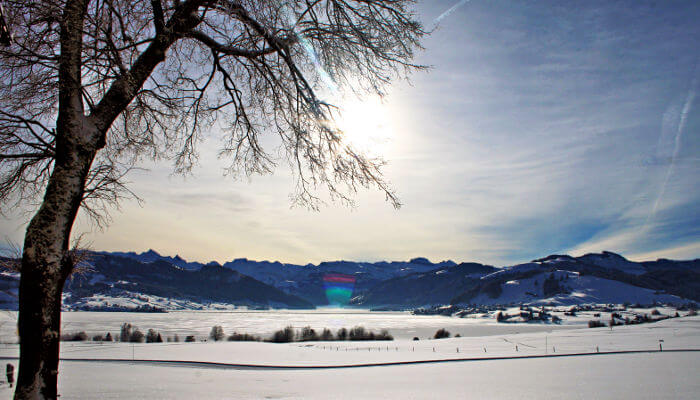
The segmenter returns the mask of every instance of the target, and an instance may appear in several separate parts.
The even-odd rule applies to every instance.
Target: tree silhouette
[[[293,201],[316,209],[321,202],[316,190],[324,186],[332,198],[349,203],[358,188],[377,187],[395,207],[400,203],[381,173],[383,159],[366,157],[345,142],[343,133],[332,123],[339,110],[321,97],[322,92],[352,86],[356,91],[381,93],[391,79],[419,67],[410,62],[424,32],[412,13],[410,0],[317,1],[203,0],[49,0],[44,1],[18,0],[6,2],[2,15],[11,45],[0,49],[0,198],[5,209],[33,202],[39,206],[29,224],[24,238],[19,297],[20,368],[15,398],[56,398],[61,295],[65,281],[76,265],[68,255],[71,230],[79,208],[101,224],[108,222],[107,211],[125,197],[135,196],[125,184],[124,176],[143,158],[173,160],[176,172],[186,173],[197,163],[197,144],[211,127],[223,129],[227,138],[220,154],[230,159],[229,173],[247,175],[271,172],[278,161],[262,143],[263,134],[276,134],[297,182]]]

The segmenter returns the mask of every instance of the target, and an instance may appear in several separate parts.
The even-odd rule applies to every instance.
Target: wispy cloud
[[[455,4],[451,7],[445,11],[436,18],[435,19],[435,23],[440,23],[443,19],[447,17],[459,8],[471,0],[461,0]]]
[[[673,149],[669,165],[657,196],[652,208],[647,218],[646,225],[654,218],[660,203],[664,195],[670,178],[673,172],[676,161],[680,152],[682,135],[685,131],[688,115],[693,105],[696,93],[697,79],[698,72],[700,72],[700,57],[697,62],[691,83],[682,109],[677,117],[672,106],[667,109],[664,115],[661,138],[665,137],[664,133],[671,130],[675,131],[673,142]],[[675,119],[679,120],[673,127]]]
[[[226,261],[237,256],[302,263],[334,259],[377,260],[425,256],[435,260],[478,261],[499,265],[525,261],[551,253],[612,250],[634,257],[700,257],[700,188],[697,184],[700,119],[696,103],[700,40],[700,2],[689,2],[683,7],[666,2],[598,1],[573,4],[498,2],[469,2],[469,18],[444,24],[425,41],[426,50],[416,62],[433,66],[432,71],[415,75],[411,85],[398,83],[388,95],[384,106],[393,135],[386,156],[391,163],[385,171],[400,195],[405,206],[398,212],[387,206],[379,192],[360,192],[356,211],[333,205],[316,213],[289,207],[288,197],[294,182],[282,167],[274,176],[255,177],[249,182],[221,178],[224,162],[216,158],[217,143],[209,143],[201,149],[202,166],[189,179],[172,178],[166,165],[153,166],[152,171],[131,176],[134,190],[147,201],[142,208],[128,202],[107,231],[92,233],[94,248],[113,250],[144,250],[151,246],[166,254],[179,254],[189,259]],[[445,21],[469,1],[421,2],[422,14]],[[23,220],[0,220],[1,231],[21,243]]]

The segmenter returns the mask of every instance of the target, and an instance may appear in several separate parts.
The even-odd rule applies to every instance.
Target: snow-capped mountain
[[[305,265],[283,264],[279,262],[255,261],[244,259],[239,259],[223,264],[224,268],[232,269],[290,293],[309,300],[318,305],[326,305],[327,301],[323,285],[323,277],[327,274],[344,274],[354,276],[356,280],[354,290],[358,292],[365,291],[386,280],[407,275],[413,273],[427,272],[436,268],[451,267],[456,264],[451,261],[433,263],[424,258],[415,258],[408,261],[390,262],[377,262],[373,263],[365,262],[338,261],[322,262],[318,265],[310,264]]]
[[[456,265],[453,261],[445,261],[434,263],[423,257],[417,257],[408,261],[374,262],[332,261],[304,265],[284,263],[277,261],[258,261],[240,258],[224,263],[223,267],[251,277],[267,284],[283,290],[288,293],[308,299],[316,304],[325,304],[326,299],[322,284],[324,274],[337,273],[351,275],[356,278],[355,291],[362,291],[367,290],[382,281],[415,273],[426,272],[436,268],[449,267]],[[205,264],[198,262],[192,262],[185,260],[178,255],[174,257],[164,256],[151,249],[143,253],[127,252],[100,252],[101,255],[123,257],[138,261],[142,263],[151,263],[157,261],[165,262],[186,270],[194,271],[199,270],[206,265],[221,265],[215,261]]]
[[[654,303],[682,303],[700,300],[700,260],[678,261],[663,259],[645,262],[634,262],[612,252],[594,253],[578,257],[566,255],[552,255],[526,263],[500,268],[476,263],[432,262],[424,258],[395,262],[366,262],[334,261],[303,265],[251,260],[243,258],[220,264],[216,262],[203,263],[186,261],[180,257],[163,256],[152,250],[138,254],[133,252],[121,253],[95,252],[90,255],[88,268],[68,280],[64,293],[64,304],[69,308],[97,309],[108,303],[116,307],[122,303],[142,307],[153,305],[170,309],[212,307],[219,308],[235,305],[294,308],[307,308],[329,304],[324,287],[324,277],[335,274],[352,275],[355,279],[351,306],[409,308],[417,306],[448,304],[513,304]],[[18,273],[2,272],[0,276],[0,308],[16,308]]]
[[[257,307],[296,308],[315,308],[312,303],[233,270],[227,269],[215,264],[207,264],[196,270],[184,269],[158,256],[148,262],[140,261],[134,257],[124,257],[107,253],[89,253],[86,260],[66,282],[64,289],[63,304],[65,309],[87,309],[100,310],[119,309],[136,309],[140,311],[152,311],[152,306],[171,309],[208,307],[213,304],[218,308],[222,304]],[[0,276],[0,306],[6,309],[17,309],[17,291],[19,274],[11,272],[2,272]]]
[[[647,304],[655,302],[680,303],[700,300],[700,260],[682,261],[660,260],[640,263],[628,260],[618,254],[606,251],[602,253],[590,253],[577,258],[566,255],[553,255],[527,263],[504,268],[481,277],[477,285],[452,299],[452,303],[503,304],[512,303],[546,303],[563,304],[636,302]]]
[[[564,255],[553,255],[526,263],[500,268],[473,264],[469,270],[464,263],[452,268],[440,268],[424,273],[417,273],[385,281],[369,290],[358,294],[352,300],[353,304],[372,307],[383,306],[401,307],[443,304],[572,304],[595,303],[684,303],[690,301],[700,301],[700,260],[684,261],[661,260],[637,263],[611,252],[604,252],[575,257]]]

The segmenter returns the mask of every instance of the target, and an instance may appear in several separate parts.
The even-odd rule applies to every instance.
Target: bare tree
[[[271,172],[278,159],[287,159],[297,181],[294,201],[315,208],[321,203],[316,190],[325,187],[332,198],[351,203],[355,190],[376,186],[396,208],[399,201],[381,174],[382,159],[369,158],[345,143],[343,133],[333,123],[338,109],[323,98],[338,87],[379,94],[390,80],[419,67],[411,62],[424,31],[413,15],[411,0],[305,0],[301,1],[219,0],[6,0],[2,16],[9,30],[10,46],[0,48],[0,198],[4,209],[35,200],[38,208],[26,230],[21,265],[19,329],[20,337],[20,368],[15,398],[56,398],[61,296],[64,283],[75,265],[68,246],[73,223],[80,208],[99,220],[123,198],[133,195],[125,185],[124,175],[142,159],[173,159],[175,172],[186,173],[197,163],[197,144],[210,127],[223,129],[228,137],[221,154],[228,157],[231,173],[247,175]],[[276,134],[286,157],[274,157],[260,139],[265,135]]]

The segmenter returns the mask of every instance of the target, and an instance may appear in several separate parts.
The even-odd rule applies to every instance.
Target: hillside
[[[527,263],[503,268],[493,273],[482,276],[476,285],[452,299],[452,304],[468,304],[548,303],[561,304],[637,302],[647,304],[654,302],[670,302],[681,303],[689,300],[700,301],[700,260],[684,261],[659,260],[652,262],[632,262],[617,254],[610,252],[604,252],[599,254],[589,254],[579,257],[573,257],[566,255],[553,255]]]
[[[431,271],[411,274],[386,280],[378,284],[369,290],[360,293],[352,299],[351,304],[357,305],[406,306],[417,306],[429,304],[446,304],[455,296],[477,285],[481,277],[498,270],[491,266],[474,263],[462,263],[456,266],[439,268]]]
[[[700,260],[684,261],[661,260],[637,263],[611,252],[604,252],[575,257],[564,255],[553,255],[522,264],[501,268],[472,263],[463,263],[453,267],[440,268],[423,273],[415,273],[385,281],[366,291],[357,293],[351,304],[367,307],[407,308],[417,306],[445,304],[573,304],[596,303],[684,303],[690,301],[700,301]]]
[[[71,309],[138,309],[146,311],[151,307],[173,309],[225,308],[233,306],[292,308],[307,308],[328,305],[323,279],[330,274],[346,274],[355,278],[350,306],[369,308],[399,308],[451,304],[554,304],[559,305],[593,303],[684,303],[700,300],[700,260],[680,261],[661,259],[656,261],[634,262],[612,252],[594,253],[579,257],[552,255],[526,263],[500,268],[476,263],[432,262],[424,258],[395,262],[363,262],[337,261],[303,265],[237,259],[223,264],[190,262],[178,257],[163,256],[152,250],[142,253],[91,253],[88,266],[68,280],[64,293],[64,307]],[[5,272],[0,275],[0,308],[16,309],[18,273]]]
[[[103,253],[91,253],[83,266],[65,282],[63,305],[67,309],[92,309],[96,310],[127,309],[151,310],[153,305],[159,308],[202,308],[213,303],[259,307],[298,308],[314,308],[313,304],[305,300],[287,293],[250,277],[214,264],[205,265],[196,270],[187,270],[160,259],[149,262],[141,262],[136,259]],[[3,308],[16,310],[18,274],[5,272],[0,276],[3,294],[0,298]],[[151,298],[168,299],[153,304]]]
[[[258,261],[241,258],[224,263],[223,268],[235,271],[281,290],[291,295],[303,298],[317,305],[328,305],[323,285],[323,277],[328,274],[345,274],[354,276],[356,280],[354,290],[357,293],[366,291],[387,280],[408,275],[414,273],[428,272],[437,268],[450,267],[457,265],[450,260],[434,263],[425,258],[419,257],[408,261],[374,262],[332,261],[304,265],[284,263],[277,261]],[[152,249],[142,253],[128,252],[110,253],[104,252],[99,254],[110,256],[117,256],[148,263],[159,261],[175,265],[181,268],[189,270],[198,270],[205,265],[197,262],[189,262],[178,256],[173,257],[163,256]],[[218,263],[211,263],[208,265],[218,265]]]

